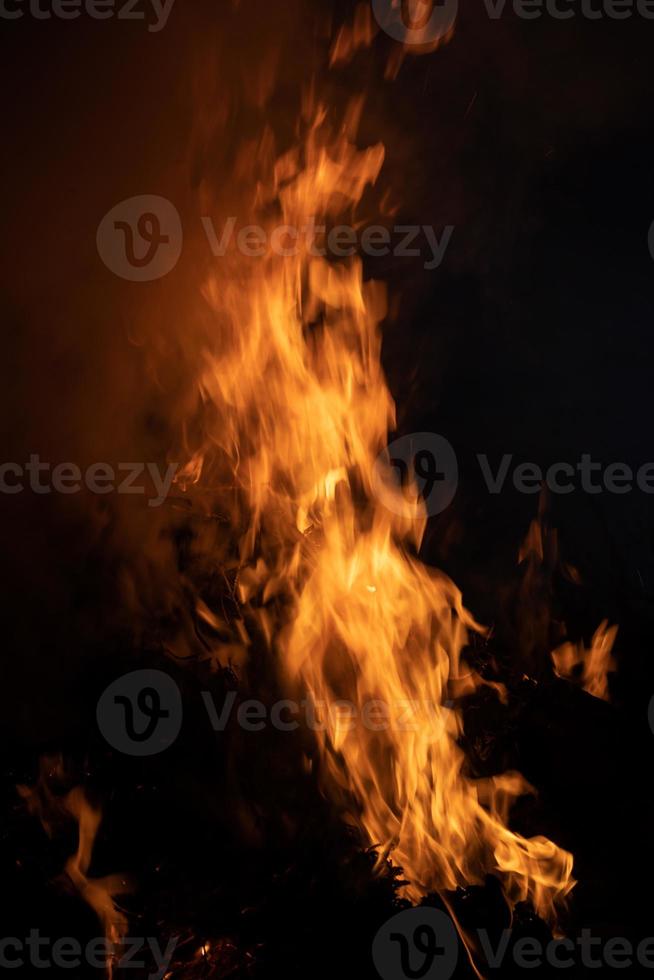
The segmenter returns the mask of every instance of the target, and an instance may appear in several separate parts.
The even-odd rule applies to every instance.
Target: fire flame
[[[617,626],[609,626],[605,619],[598,627],[593,636],[590,647],[586,648],[583,642],[576,643],[568,641],[561,643],[551,654],[555,674],[562,679],[579,684],[586,692],[599,699],[609,701],[608,673],[614,671],[616,666],[612,653],[618,630]],[[523,587],[523,594],[526,604],[532,603],[532,620],[537,613],[534,598],[539,580],[539,575],[543,570],[545,582],[556,566],[570,582],[580,586],[582,580],[579,571],[572,565],[561,561],[558,549],[558,537],[556,529],[550,527],[545,520],[546,499],[543,494],[540,500],[538,517],[531,522],[528,532],[519,552],[519,563],[525,563],[526,572]],[[565,637],[565,623],[560,623],[559,628]]]
[[[112,875],[101,878],[92,878],[87,875],[92,859],[94,845],[102,818],[102,811],[90,802],[81,786],[76,786],[63,796],[57,796],[50,785],[65,781],[67,776],[62,756],[44,756],[40,759],[38,780],[34,786],[18,785],[17,791],[26,804],[30,813],[39,818],[48,836],[53,836],[55,826],[63,819],[73,817],[78,827],[78,846],[76,852],[68,858],[64,871],[82,898],[95,912],[102,925],[107,939],[113,947],[119,946],[127,932],[127,919],[113,899],[130,891],[130,885],[121,875]],[[108,975],[112,975],[112,953],[107,962]]]
[[[612,652],[618,629],[617,625],[608,627],[608,621],[604,620],[593,635],[590,648],[586,648],[582,641],[578,644],[567,642],[551,653],[557,676],[567,680],[577,677],[583,689],[596,698],[609,701],[608,673],[615,668]]]
[[[483,683],[463,659],[469,634],[484,630],[465,609],[457,586],[417,558],[427,520],[416,488],[398,488],[398,506],[389,509],[375,498],[374,469],[395,422],[394,405],[382,372],[380,324],[387,312],[384,286],[365,279],[359,257],[336,263],[318,254],[310,235],[285,255],[271,253],[257,260],[233,253],[214,267],[203,291],[213,315],[213,334],[198,382],[204,413],[205,443],[191,452],[183,479],[211,489],[234,531],[239,567],[239,597],[259,623],[289,688],[317,703],[349,702],[357,707],[357,720],[371,703],[377,704],[376,723],[365,725],[331,711],[317,736],[323,786],[379,851],[380,869],[388,858],[406,873],[408,899],[484,881],[486,873],[497,874],[511,903],[529,899],[541,915],[554,922],[557,907],[573,887],[571,856],[543,837],[527,839],[507,828],[511,801],[532,789],[516,772],[479,782],[466,774],[466,760],[458,743],[463,721],[449,697]],[[353,100],[335,130],[325,107],[308,96],[300,121],[297,147],[274,158],[269,130],[262,136],[256,160],[271,160],[267,177],[253,188],[251,218],[297,230],[329,223],[355,223],[357,204],[379,175],[385,156],[381,143],[360,151],[354,146],[364,100]],[[430,706],[414,725],[384,724],[379,715],[417,704]]]

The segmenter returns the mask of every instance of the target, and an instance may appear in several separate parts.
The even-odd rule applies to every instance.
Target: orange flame
[[[607,674],[615,669],[616,665],[611,655],[618,630],[617,626],[608,627],[608,621],[602,621],[593,636],[590,648],[586,649],[583,643],[563,642],[551,654],[555,674],[560,678],[577,683],[592,696],[605,701],[610,700]],[[528,532],[519,552],[519,562],[527,565],[523,591],[526,603],[530,603],[531,620],[537,617],[537,607],[534,592],[542,569],[546,577],[557,566],[568,580],[577,585],[581,585],[581,575],[573,565],[561,561],[558,550],[558,536],[556,530],[548,526],[544,519],[546,500],[543,494],[540,501],[538,517],[531,522]],[[566,625],[560,622],[561,640],[565,635]],[[547,609],[549,620],[549,603]]]
[[[583,689],[596,698],[609,701],[608,673],[615,669],[615,663],[611,655],[618,629],[617,625],[608,627],[608,623],[605,619],[600,625],[593,636],[590,648],[585,648],[583,642],[576,644],[569,642],[562,645],[551,653],[557,676],[567,680],[578,679]]]
[[[370,4],[364,2],[358,4],[355,10],[352,24],[340,28],[330,54],[330,65],[334,65],[351,60],[358,49],[367,47],[372,43],[376,30]]]
[[[427,521],[417,490],[398,489],[398,504],[389,510],[375,498],[374,467],[394,424],[394,405],[383,376],[379,325],[386,313],[385,289],[364,277],[358,257],[336,263],[318,255],[304,238],[290,255],[269,254],[255,262],[232,253],[212,272],[203,292],[214,316],[214,337],[199,382],[207,429],[206,444],[191,460],[186,475],[218,493],[220,509],[236,531],[240,565],[239,598],[259,620],[288,685],[317,703],[346,701],[355,707],[357,719],[373,701],[392,711],[417,703],[430,706],[418,725],[360,724],[331,711],[317,736],[325,791],[338,800],[372,845],[380,847],[380,869],[388,856],[408,877],[405,894],[415,901],[430,890],[447,891],[498,874],[510,903],[530,899],[539,913],[553,921],[556,906],[572,889],[572,857],[544,838],[524,839],[506,826],[511,801],[532,788],[515,772],[480,783],[465,774],[465,757],[457,742],[462,729],[461,716],[448,699],[453,689],[470,690],[481,682],[463,661],[468,634],[483,629],[465,609],[458,589],[445,576],[424,566],[416,557]],[[364,101],[353,100],[334,134],[325,107],[307,100],[301,125],[306,135],[270,168],[269,180],[256,186],[252,219],[274,213],[280,225],[301,229],[316,221],[355,222],[355,210],[367,187],[376,181],[385,157],[381,143],[360,152],[353,146]],[[270,132],[261,138],[260,161],[270,154]]]
[[[25,801],[30,812],[39,818],[47,834],[52,837],[54,824],[63,816],[74,817],[78,826],[78,845],[76,853],[67,860],[65,867],[66,874],[81,896],[95,912],[102,924],[107,940],[115,946],[120,944],[127,931],[127,919],[117,907],[113,898],[130,890],[128,884],[121,876],[115,875],[102,878],[89,878],[88,874],[95,841],[102,817],[101,810],[90,803],[81,787],[75,787],[62,798],[54,794],[50,785],[52,781],[62,781],[65,777],[65,770],[62,758],[45,756],[40,761],[39,779],[34,787],[19,785],[16,790]],[[110,977],[112,972],[111,958],[106,966]]]
[[[88,877],[88,870],[91,862],[93,847],[102,817],[101,811],[90,804],[81,788],[77,786],[69,793],[64,802],[65,807],[77,821],[79,829],[78,848],[76,854],[70,857],[66,863],[65,870],[82,897],[95,911],[103,925],[107,939],[114,945],[118,945],[126,934],[127,920],[115,904],[112,897],[127,891],[127,882],[116,875],[98,879]]]

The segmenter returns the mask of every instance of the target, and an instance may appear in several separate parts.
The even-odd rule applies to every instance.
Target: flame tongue
[[[318,255],[311,242],[301,238],[295,255],[268,254],[262,261],[236,257],[215,271],[204,292],[215,314],[215,347],[200,381],[202,396],[214,412],[205,451],[191,461],[196,476],[223,487],[222,502],[239,534],[241,599],[259,612],[288,682],[317,704],[346,700],[356,707],[355,721],[328,710],[318,738],[327,792],[340,799],[369,840],[405,870],[408,897],[480,881],[490,872],[501,876],[509,900],[531,899],[540,914],[553,918],[555,903],[571,889],[572,857],[542,837],[527,841],[506,828],[510,801],[530,788],[514,773],[482,785],[464,775],[464,757],[456,741],[462,727],[458,713],[444,704],[451,680],[473,687],[476,681],[461,660],[469,631],[482,630],[463,606],[460,593],[446,577],[426,568],[414,556],[426,523],[417,497],[394,513],[375,501],[372,470],[394,422],[394,407],[381,370],[379,325],[386,311],[384,288],[365,279],[359,258],[336,264]],[[376,180],[385,155],[381,145],[359,152],[352,144],[362,103],[354,101],[337,136],[329,139],[325,110],[316,107],[303,146],[276,161],[269,187],[258,187],[257,203],[275,201],[283,224],[300,229],[329,220],[354,221],[354,210],[366,187]],[[283,617],[263,605],[275,594],[285,597]]]
[[[88,878],[88,870],[91,863],[93,847],[102,817],[101,811],[95,808],[89,803],[81,787],[75,787],[65,799],[65,807],[78,823],[79,831],[78,851],[67,861],[65,870],[82,897],[95,911],[103,925],[107,939],[114,945],[120,944],[127,930],[127,919],[114,903],[114,897],[128,891],[127,883],[118,875],[98,879]]]
[[[43,756],[40,761],[38,782],[33,786],[18,785],[17,791],[27,805],[29,812],[38,817],[49,836],[53,834],[53,826],[59,822],[62,816],[73,817],[78,827],[78,845],[76,853],[68,858],[65,867],[66,874],[82,898],[95,912],[101,922],[111,949],[119,946],[127,932],[127,919],[114,900],[118,896],[127,893],[130,889],[126,880],[121,875],[112,875],[101,878],[92,878],[87,875],[92,861],[94,846],[102,818],[102,811],[91,804],[81,786],[75,786],[64,796],[56,796],[50,785],[67,779],[67,775],[62,757]],[[114,953],[110,953],[107,963],[108,974],[112,975]]]

